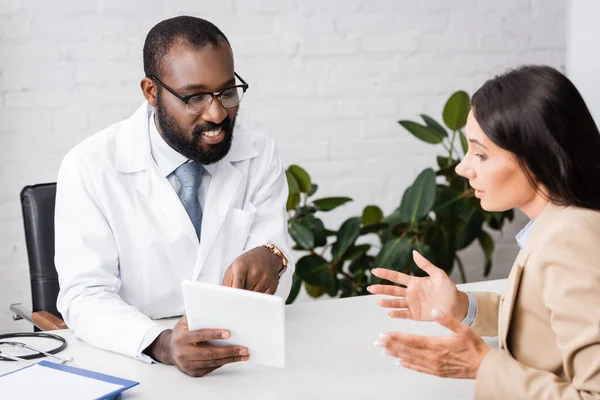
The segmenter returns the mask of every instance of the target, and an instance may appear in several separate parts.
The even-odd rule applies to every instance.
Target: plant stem
[[[452,134],[452,138],[450,142],[449,154],[448,161],[448,166],[449,168],[452,164],[454,148],[454,144],[456,136],[456,131],[454,130]]]
[[[464,270],[464,268],[461,259],[457,256],[459,255],[455,255],[455,257],[454,257],[458,265],[459,270],[461,277],[462,283],[466,283],[467,282],[466,277]]]

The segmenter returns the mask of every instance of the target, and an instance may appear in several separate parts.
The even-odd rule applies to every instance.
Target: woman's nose
[[[455,172],[459,175],[467,179],[471,179],[474,178],[474,172],[472,168],[465,162],[464,158],[455,168]]]

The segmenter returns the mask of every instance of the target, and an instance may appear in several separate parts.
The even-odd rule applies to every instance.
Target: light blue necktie
[[[198,190],[201,178],[203,166],[196,162],[192,161],[183,164],[174,171],[175,176],[177,177],[181,185],[178,195],[196,231],[198,239],[200,240],[202,217],[202,210],[199,203],[198,194]]]

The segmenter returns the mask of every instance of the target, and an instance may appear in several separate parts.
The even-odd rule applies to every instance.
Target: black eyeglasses
[[[147,76],[183,102],[189,115],[200,115],[210,108],[215,97],[216,97],[224,108],[228,109],[237,106],[241,101],[245,93],[249,86],[235,71],[234,74],[243,84],[227,88],[217,92],[201,92],[185,96],[181,95],[153,75]]]

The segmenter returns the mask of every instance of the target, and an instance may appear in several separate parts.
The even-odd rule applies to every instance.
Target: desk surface
[[[394,330],[432,335],[447,334],[445,329],[435,324],[393,319],[388,318],[385,311],[376,305],[374,295],[356,298],[329,300],[291,305],[286,308],[286,369],[279,369],[244,363],[233,364],[222,368],[203,378],[191,378],[171,366],[144,363],[121,355],[96,349],[75,338],[68,330],[55,332],[68,339],[68,348],[59,355],[63,357],[72,356],[71,365],[140,382],[140,385],[124,393],[123,400],[202,397],[224,399],[368,399],[462,399],[474,397],[474,380],[441,379],[395,366],[395,359],[381,354],[381,349],[372,345],[382,331]],[[506,280],[497,280],[459,285],[462,290],[504,292]],[[23,366],[24,363],[0,362],[0,375]],[[494,347],[498,344],[495,339],[485,338],[489,345]],[[175,320],[167,320],[166,324],[173,324]],[[35,346],[34,340],[27,343]]]

